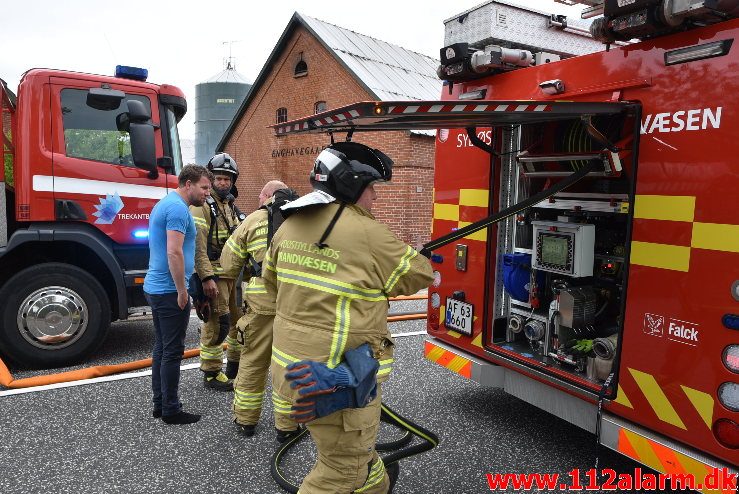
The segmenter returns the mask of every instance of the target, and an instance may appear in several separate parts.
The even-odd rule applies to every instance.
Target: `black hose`
[[[594,320],[598,318],[605,310],[608,306],[609,304],[609,300],[606,299],[602,307],[599,309],[597,311],[594,315]]]
[[[383,403],[381,403],[381,421],[406,430],[406,434],[397,440],[385,443],[377,443],[375,450],[380,451],[395,451],[381,458],[386,467],[403,459],[432,449],[438,445],[439,439],[437,435],[402,416]],[[291,482],[281,471],[280,464],[285,453],[305,436],[309,432],[305,427],[301,432],[281,445],[272,456],[270,464],[270,473],[277,484],[286,492],[294,494],[298,492],[299,486]],[[414,435],[422,439],[421,443],[399,450],[412,441]]]
[[[413,435],[410,431],[406,431],[405,434],[396,440],[383,443],[377,443],[375,449],[382,452],[394,451],[403,447],[410,443],[413,439]]]
[[[438,445],[439,439],[437,435],[432,432],[413,422],[389,408],[386,404],[382,403],[381,418],[387,422],[401,428],[405,429],[423,441],[421,443],[408,447],[382,457],[383,463],[387,466],[400,460],[432,449]]]
[[[284,490],[289,493],[295,494],[299,491],[299,486],[294,484],[282,474],[280,467],[280,463],[284,453],[286,452],[304,436],[308,433],[307,428],[303,428],[301,432],[280,445],[280,446],[272,456],[270,464],[270,473],[277,484]]]

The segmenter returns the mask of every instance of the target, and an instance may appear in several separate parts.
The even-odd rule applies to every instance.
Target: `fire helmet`
[[[214,174],[231,174],[234,185],[239,174],[237,163],[228,153],[218,153],[210,159],[206,168]]]
[[[320,153],[316,159],[310,175],[310,180],[313,188],[327,193],[344,202],[355,204],[369,183],[391,181],[393,161],[386,155],[378,150],[356,142],[339,142],[330,145]]]

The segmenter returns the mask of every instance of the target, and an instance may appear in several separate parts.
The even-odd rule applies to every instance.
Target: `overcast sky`
[[[236,41],[231,45],[236,69],[251,82],[255,79],[292,15],[296,11],[345,28],[437,58],[443,43],[443,21],[479,4],[482,0],[313,0],[309,1],[287,0],[248,1],[238,0],[212,0],[196,2],[149,0],[94,1],[90,0],[4,0],[0,16],[0,75],[15,92],[22,73],[31,68],[44,67],[112,75],[116,64],[144,67],[149,70],[149,82],[175,84],[185,92],[190,108],[180,125],[181,138],[194,138],[194,100],[195,86],[221,71],[230,49],[223,42]],[[521,4],[549,12],[578,17],[582,7],[567,7],[550,0],[516,0]]]

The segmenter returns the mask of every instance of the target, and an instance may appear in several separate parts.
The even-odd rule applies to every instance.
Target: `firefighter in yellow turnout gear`
[[[222,391],[231,391],[233,387],[232,380],[237,372],[241,350],[241,346],[236,339],[236,322],[242,314],[236,304],[235,281],[239,274],[230,276],[224,275],[219,259],[227,240],[244,217],[234,205],[234,197],[232,193],[238,174],[237,164],[227,153],[221,153],[213,156],[206,167],[214,174],[214,184],[211,195],[202,207],[191,207],[191,212],[197,229],[195,263],[196,272],[202,282],[204,294],[209,298],[211,306],[211,315],[201,328],[200,343],[200,367],[204,374],[204,383],[206,387]],[[222,372],[223,350],[222,344],[225,340],[228,346],[226,373]]]
[[[372,202],[377,198],[373,183],[391,179],[392,161],[382,153],[357,143],[343,142],[331,145],[317,157],[311,176],[314,191],[284,207],[283,211],[290,214],[273,238],[263,274],[267,291],[277,300],[271,370],[274,391],[280,401],[290,405],[297,421],[306,423],[318,452],[317,461],[301,485],[299,494],[351,493],[386,494],[394,482],[374,449],[380,421],[381,384],[389,378],[393,362],[393,340],[387,328],[388,297],[415,293],[432,282],[432,271],[429,261],[394,236],[386,226],[375,220],[371,213]],[[366,354],[356,366],[353,357],[358,353]]]
[[[234,420],[242,434],[248,437],[253,435],[260,416],[264,394],[266,378],[270,363],[272,340],[272,326],[275,313],[274,300],[268,297],[261,275],[261,268],[268,245],[268,213],[266,206],[273,198],[273,194],[278,190],[288,188],[285,184],[279,181],[270,181],[263,188],[259,197],[260,208],[249,215],[228,240],[221,255],[221,265],[224,271],[224,276],[235,277],[244,267],[244,282],[242,291],[246,312],[237,322],[238,338],[242,345],[239,367],[234,388],[235,393],[233,404]],[[298,428],[296,422],[289,417],[290,407],[278,401],[274,405],[274,414],[278,440],[283,441],[290,437]]]

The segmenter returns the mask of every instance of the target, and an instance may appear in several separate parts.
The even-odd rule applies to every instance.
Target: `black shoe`
[[[303,430],[299,426],[296,430],[288,431],[281,430],[276,428],[276,440],[281,444],[291,439],[297,435]]]
[[[205,371],[204,380],[204,387],[226,392],[233,391],[233,382],[229,379],[226,376],[223,372],[219,371]]]
[[[389,477],[390,483],[388,494],[392,494],[393,489],[397,481],[399,474],[399,463],[395,462],[386,467],[386,471]]]
[[[197,414],[193,414],[181,411],[176,414],[168,416],[162,416],[162,420],[167,424],[173,424],[182,425],[195,423],[199,421],[202,415]]]
[[[248,424],[240,424],[236,423],[238,431],[240,434],[246,437],[250,437],[254,436],[255,432],[255,429],[256,425]]]
[[[225,374],[227,378],[232,380],[236,378],[238,372],[239,366],[239,362],[227,361],[226,370],[225,369]]]
[[[153,418],[161,418],[162,416],[162,410],[160,409],[153,409],[152,414]]]

